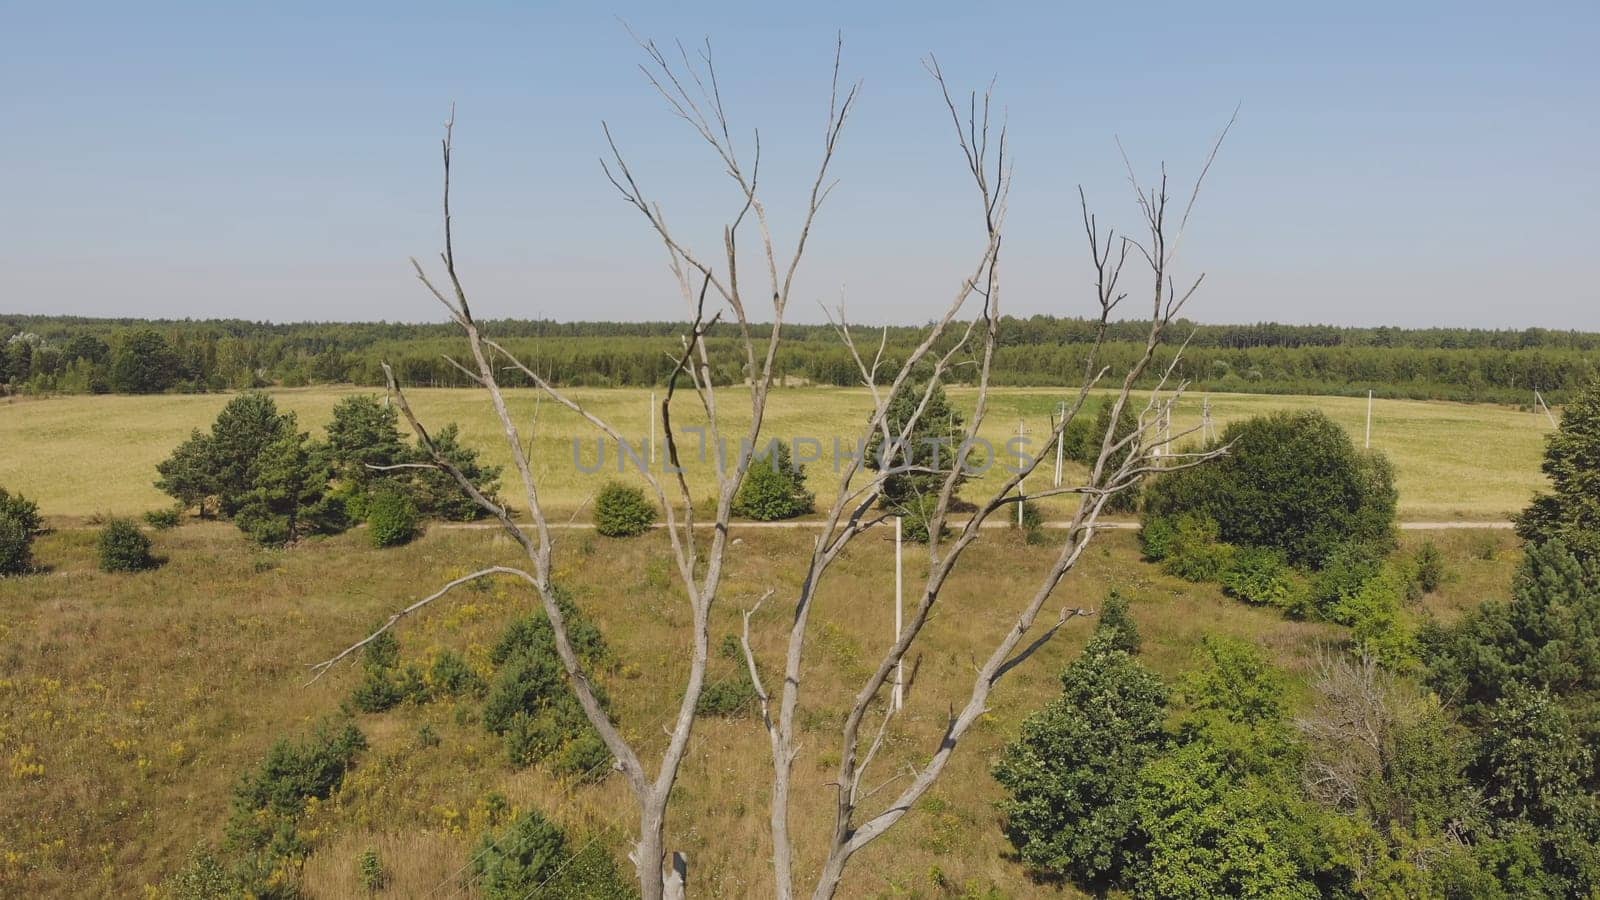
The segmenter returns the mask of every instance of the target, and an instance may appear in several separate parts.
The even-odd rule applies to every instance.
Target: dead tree
[[[1011,177],[1004,125],[991,129],[990,95],[972,95],[964,118],[932,57],[926,65],[941,91],[978,198],[985,239],[941,315],[891,376],[882,373],[884,342],[870,361],[859,351],[841,307],[834,325],[856,362],[874,405],[864,431],[904,445],[941,379],[962,359],[978,365],[976,407],[953,465],[867,470],[853,457],[823,522],[802,584],[781,591],[794,599],[782,688],[775,698],[763,683],[749,639],[753,609],[745,612],[745,655],[758,695],[774,761],[771,812],[776,893],[792,898],[796,879],[789,817],[793,765],[799,751],[796,721],[811,613],[827,571],[856,537],[892,514],[880,508],[885,477],[907,469],[944,477],[929,518],[931,569],[904,628],[858,692],[842,729],[834,822],[812,896],[833,897],[853,856],[896,824],[939,778],[956,747],[984,710],[994,685],[1085,610],[1067,603],[1049,626],[1035,631],[1036,620],[1091,539],[1107,500],[1153,470],[1151,450],[1190,433],[1160,438],[1156,427],[1183,389],[1169,383],[1177,360],[1152,373],[1171,326],[1199,285],[1199,278],[1180,290],[1170,269],[1204,170],[1176,227],[1169,223],[1166,175],[1148,192],[1134,183],[1145,227],[1138,239],[1101,231],[1080,192],[1084,225],[1095,268],[1099,329],[1080,387],[1045,442],[964,522],[951,521],[952,499],[988,409],[990,378],[1000,327],[1000,257]],[[472,358],[451,363],[487,392],[512,454],[532,527],[522,528],[507,508],[484,496],[436,447],[387,365],[388,390],[435,466],[447,472],[524,549],[529,567],[491,566],[462,577],[392,616],[376,633],[313,668],[315,678],[405,617],[470,580],[501,574],[527,582],[550,621],[558,655],[581,707],[613,756],[637,803],[638,829],[631,855],[645,900],[684,895],[684,861],[666,848],[664,826],[670,796],[691,738],[707,669],[710,615],[719,597],[732,505],[760,437],[792,286],[818,213],[834,185],[827,176],[860,86],[840,84],[840,48],[836,45],[820,158],[792,250],[779,251],[758,188],[761,138],[756,133],[748,167],[736,148],[708,44],[694,61],[680,44],[671,56],[644,40],[646,78],[674,113],[709,146],[741,199],[723,234],[718,258],[701,255],[678,237],[640,184],[607,127],[604,174],[661,241],[692,321],[660,407],[668,467],[642,474],[665,514],[665,529],[691,618],[689,672],[659,760],[651,766],[598,700],[585,666],[573,649],[551,579],[552,534],[524,438],[510,411],[496,373],[510,368],[619,445],[626,440],[618,428],[584,407],[480,330],[455,263],[449,203],[452,124],[443,137],[444,289],[413,259],[417,276],[463,331]],[[952,717],[938,746],[893,799],[872,813],[863,808],[877,790],[864,790],[864,777],[894,724],[894,711],[880,702],[891,674],[919,638],[959,562],[989,517],[1014,502],[1071,493],[1080,501],[1051,567],[977,670],[967,701]],[[1104,434],[1098,461],[1083,484],[1024,495],[1019,488],[1110,372],[1098,359],[1114,313],[1127,295],[1119,287],[1126,262],[1142,259],[1152,280],[1145,351],[1114,388],[1112,423],[1127,404],[1143,402],[1138,428],[1126,435]],[[726,311],[737,326],[749,392],[750,420],[732,460],[714,453],[712,528],[697,538],[692,489],[683,471],[671,413],[682,386],[693,393],[708,422],[705,438],[711,446],[724,446],[706,332]],[[739,260],[741,229],[753,221],[764,271],[758,279],[771,304],[771,326],[765,338],[754,337]],[[925,381],[916,413],[894,434],[888,421],[889,399],[915,381]],[[1198,464],[1226,450],[1167,457],[1170,467]],[[1147,400],[1136,400],[1135,386],[1154,381]]]

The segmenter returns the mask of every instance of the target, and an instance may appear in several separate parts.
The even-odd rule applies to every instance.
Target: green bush
[[[148,511],[144,515],[145,522],[157,530],[169,530],[181,524],[182,509],[177,507],[170,507],[165,509]]]
[[[815,495],[805,490],[805,468],[794,463],[787,445],[775,439],[768,446],[768,454],[762,458],[753,458],[733,505],[733,512],[737,515],[761,521],[773,521],[791,518],[813,512]]]
[[[42,519],[36,502],[30,500],[20,494],[12,494],[0,487],[0,516],[8,516],[15,519],[30,535],[36,536],[44,531]]]
[[[319,723],[310,736],[296,743],[282,738],[273,745],[260,767],[244,775],[235,787],[227,834],[230,847],[253,855],[257,863],[254,869],[263,874],[272,868],[271,859],[300,859],[310,850],[295,825],[309,798],[326,799],[335,791],[368,743],[353,723]]]
[[[1355,597],[1368,581],[1376,577],[1382,568],[1385,554],[1381,548],[1365,542],[1347,542],[1336,547],[1327,557],[1321,569],[1312,578],[1310,584],[1310,602],[1317,612],[1325,618],[1333,618],[1335,609],[1345,600]]]
[[[1419,548],[1414,559],[1416,584],[1423,594],[1431,594],[1438,590],[1446,577],[1444,558],[1435,544],[1430,540],[1423,543]]]
[[[447,696],[478,696],[484,693],[487,687],[482,677],[470,667],[461,655],[451,650],[445,650],[436,657],[429,673],[429,682],[434,690]]]
[[[1189,581],[1202,582],[1218,580],[1231,564],[1234,548],[1218,541],[1218,527],[1215,521],[1197,514],[1184,514],[1178,518],[1170,549],[1163,562],[1163,571]]]
[[[22,520],[7,512],[0,510],[0,577],[26,574],[34,570],[31,549],[34,534]]]
[[[380,485],[371,493],[367,507],[367,516],[369,537],[374,546],[381,548],[392,547],[407,544],[417,535],[419,523],[417,507],[408,493],[396,486]]]
[[[375,894],[386,886],[389,879],[376,848],[368,848],[358,857],[357,869],[362,887],[369,894]]]
[[[1084,654],[1062,674],[1063,694],[1023,722],[1020,738],[1006,747],[993,773],[1009,795],[1001,804],[1007,836],[1027,866],[1041,873],[1068,877],[1093,891],[1120,880],[1139,843],[1139,824],[1132,813],[1142,767],[1161,748],[1168,693],[1159,678],[1112,644],[1117,628],[1095,634]]]
[[[705,686],[698,701],[696,712],[700,715],[731,717],[750,712],[755,708],[758,698],[739,639],[731,634],[727,634],[719,646],[718,653],[730,668],[728,675]]]
[[[574,853],[561,829],[536,811],[528,811],[498,833],[486,833],[472,862],[483,895],[490,900],[522,900],[535,894],[546,900],[601,900],[638,896],[635,886],[619,872],[608,852],[597,841],[586,842],[580,852]]]
[[[156,566],[156,561],[151,554],[151,541],[132,520],[113,518],[101,530],[98,541],[99,568],[108,573],[141,571]]]
[[[1240,548],[1234,553],[1230,564],[1221,575],[1220,581],[1227,594],[1250,603],[1275,606],[1295,614],[1304,614],[1310,597],[1299,579],[1288,565],[1281,551],[1268,548]]]
[[[1281,412],[1228,425],[1220,443],[1230,445],[1229,454],[1208,464],[1161,475],[1149,485],[1145,493],[1146,522],[1192,512],[1217,521],[1220,540],[1233,545],[1281,549],[1292,564],[1318,569],[1340,544],[1356,541],[1391,549],[1396,498],[1391,467],[1381,454],[1359,451],[1342,428],[1318,410],[1297,413]]]
[[[555,650],[553,632],[543,613],[514,620],[490,654],[491,661],[499,668],[483,705],[482,720],[487,731],[502,736],[509,760],[516,766],[545,762],[559,774],[603,773],[603,760],[610,757],[573,694]],[[591,667],[610,657],[599,633],[558,588],[555,593],[575,652]],[[595,683],[595,694],[603,706],[608,705],[607,694]],[[583,758],[589,760],[581,769],[574,769]],[[598,751],[607,754],[596,760]]]
[[[656,520],[656,511],[641,489],[617,482],[610,482],[603,487],[596,498],[594,522],[598,534],[609,537],[631,537],[644,533]]]
[[[1147,517],[1140,531],[1140,540],[1144,558],[1151,562],[1162,562],[1173,552],[1178,536],[1176,519],[1166,516]]]

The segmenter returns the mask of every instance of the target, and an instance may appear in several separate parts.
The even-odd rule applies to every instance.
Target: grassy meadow
[[[180,867],[197,843],[219,841],[233,785],[279,735],[299,735],[338,707],[359,680],[359,669],[345,666],[307,687],[305,664],[329,656],[420,592],[492,559],[515,559],[514,546],[495,532],[436,529],[408,548],[375,551],[355,532],[277,552],[253,548],[227,523],[199,523],[156,534],[156,551],[170,559],[157,571],[113,577],[95,569],[92,532],[69,528],[41,537],[35,551],[48,573],[0,583],[0,810],[0,896],[133,896]],[[391,875],[387,896],[473,896],[462,874],[488,821],[487,794],[499,791],[514,808],[538,807],[578,833],[620,846],[631,802],[617,775],[594,785],[563,781],[536,767],[516,771],[477,719],[473,702],[438,701],[357,718],[371,745],[341,790],[306,816],[302,826],[317,848],[302,870],[310,897],[359,896],[357,857],[375,847]],[[1059,690],[1056,678],[1091,629],[1076,623],[1006,681],[933,795],[854,867],[845,892],[852,897],[955,896],[964,886],[995,887],[1008,897],[1073,895],[1070,889],[1032,883],[1011,859],[994,806],[1000,793],[987,771],[1024,716]],[[603,676],[626,734],[655,751],[665,741],[660,727],[684,675],[687,612],[664,558],[660,532],[624,542],[568,531],[557,548],[557,574],[624,663]],[[818,864],[820,829],[828,827],[839,720],[889,632],[892,545],[869,534],[839,564],[816,610],[802,721],[806,729],[796,782],[796,830],[805,867]],[[1224,598],[1215,586],[1184,583],[1140,562],[1133,534],[1108,531],[1057,593],[1061,604],[1095,605],[1113,585],[1128,594],[1145,637],[1144,661],[1167,677],[1189,669],[1200,637],[1219,632],[1249,637],[1292,673],[1304,673],[1342,631]],[[670,827],[670,845],[687,851],[697,892],[709,897],[767,897],[767,744],[757,719],[704,719],[698,726]],[[974,548],[912,661],[907,709],[877,770],[886,778],[930,749],[970,671],[974,646],[997,635],[1050,557],[1051,547],[1028,546],[1011,531],[995,531]],[[458,591],[399,628],[402,660],[422,662],[450,647],[479,667],[508,620],[530,609],[526,590],[508,582]],[[807,538],[805,532],[741,529],[714,624],[713,641],[735,632],[739,611],[768,587],[794,584]],[[1454,576],[1427,604],[1445,618],[1504,590],[1518,553],[1508,532],[1457,531],[1434,534]],[[773,602],[754,621],[755,645],[768,672],[780,667],[787,611]],[[711,680],[733,678],[732,664],[718,659]],[[922,560],[907,554],[912,576]]]
[[[229,397],[208,395],[14,397],[0,403],[0,484],[38,500],[45,516],[68,521],[104,513],[130,514],[167,505],[169,499],[154,489],[155,467],[194,428],[206,429]],[[1373,446],[1386,452],[1396,467],[1403,521],[1500,520],[1521,507],[1544,480],[1537,467],[1549,424],[1542,415],[1488,404],[1379,400],[1374,409]],[[532,455],[546,505],[558,512],[576,511],[606,479],[617,477],[617,450],[609,445],[601,471],[584,474],[574,463],[573,440],[579,440],[585,467],[597,465],[595,432],[574,414],[529,390],[510,392],[510,403],[526,436],[532,432]],[[871,401],[863,390],[797,386],[774,391],[764,434],[777,438],[810,437],[821,441],[823,460],[808,465],[812,486],[821,498],[831,497],[837,482],[832,462],[835,437],[847,452],[854,448]],[[408,394],[415,411],[430,428],[459,421],[467,444],[481,448],[490,462],[509,463],[510,454],[485,394],[467,389],[415,389]],[[1357,398],[1218,394],[1209,397],[1216,426],[1272,410],[1320,408],[1348,429],[1358,443],[1364,439],[1366,400]],[[1050,428],[1050,415],[1065,394],[1047,389],[996,390],[982,436],[1001,452],[1021,424],[1036,443]],[[572,396],[641,442],[649,432],[649,392],[635,389],[573,389]],[[298,414],[301,428],[320,436],[335,403],[353,387],[275,390],[279,405]],[[748,409],[741,391],[726,390],[721,403],[724,436],[736,446]],[[680,447],[691,475],[709,473],[712,456],[700,457],[700,438],[685,432]],[[1203,398],[1190,395],[1173,418],[1174,434],[1199,424]],[[703,426],[705,417],[692,395],[673,405],[678,428]],[[975,394],[969,389],[952,389],[955,405],[970,409]],[[1070,499],[1047,500],[1047,514],[1063,514]],[[996,484],[1003,474],[997,465],[984,480]],[[968,496],[982,496],[983,482],[967,489]]]

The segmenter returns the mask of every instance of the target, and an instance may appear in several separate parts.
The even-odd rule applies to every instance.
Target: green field
[[[130,514],[166,505],[167,499],[152,487],[156,466],[193,428],[206,428],[228,399],[225,394],[140,396],[64,396],[41,399],[12,398],[0,405],[0,485],[37,499],[46,515],[70,520],[105,513]],[[1538,469],[1543,437],[1551,428],[1543,416],[1496,405],[1380,400],[1375,407],[1372,444],[1389,455],[1396,469],[1403,521],[1500,520],[1522,507],[1544,481]],[[595,432],[573,414],[530,391],[513,391],[509,400],[521,424],[534,431],[533,457],[546,503],[555,511],[575,511],[606,478],[616,477],[616,448],[608,448],[605,469],[592,475],[579,472],[573,462],[573,440],[581,440],[587,464],[594,465]],[[864,390],[807,387],[776,390],[770,405],[765,434],[771,438],[814,437],[823,443],[825,460],[808,466],[812,487],[824,501],[836,485],[831,459],[834,438],[853,448],[870,403]],[[459,421],[467,443],[483,448],[491,462],[508,463],[509,453],[484,393],[465,389],[418,389],[408,393],[415,410],[429,427]],[[1366,401],[1354,398],[1221,394],[1209,396],[1217,425],[1276,409],[1322,409],[1363,441]],[[1045,389],[996,390],[983,436],[999,448],[1022,424],[1035,438],[1049,430],[1049,417],[1064,393]],[[625,432],[643,440],[648,431],[648,392],[634,389],[574,389],[572,395]],[[274,391],[280,405],[298,414],[301,427],[319,437],[337,399],[356,390],[345,386]],[[723,391],[724,434],[736,443],[744,397],[737,391]],[[1202,398],[1186,397],[1173,422],[1175,432],[1199,423]],[[673,406],[680,426],[703,425],[704,417],[691,395]],[[711,463],[697,459],[698,437],[684,436],[689,470],[708,472]],[[953,389],[956,403],[971,405],[972,391]],[[969,498],[982,495],[982,483],[965,490]],[[1055,500],[1050,511],[1060,513],[1069,501]]]

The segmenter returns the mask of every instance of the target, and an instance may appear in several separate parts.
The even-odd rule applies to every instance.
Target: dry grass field
[[[420,591],[514,549],[494,532],[435,529],[410,547],[379,551],[353,533],[280,551],[255,550],[230,525],[207,522],[155,535],[165,566],[138,575],[105,575],[94,567],[92,532],[67,528],[41,538],[35,550],[48,573],[0,582],[0,896],[133,896],[181,866],[194,845],[219,839],[233,783],[279,735],[298,734],[337,708],[359,677],[348,667],[307,688],[305,664],[329,655]],[[371,745],[340,792],[307,816],[303,827],[317,848],[303,869],[310,897],[358,896],[357,857],[375,847],[391,872],[388,897],[472,896],[461,874],[487,821],[486,796],[496,790],[518,808],[537,807],[579,832],[616,844],[629,822],[626,789],[615,776],[593,785],[560,780],[535,767],[514,772],[468,703],[435,702],[357,718]],[[1034,884],[1009,857],[994,805],[999,794],[987,768],[1025,715],[1059,690],[1055,678],[1086,637],[1089,624],[1074,625],[1000,687],[992,711],[960,751],[937,791],[856,866],[846,888],[850,897],[956,896],[967,885],[1013,897],[1071,895],[1066,889]],[[687,612],[663,559],[660,533],[625,542],[568,531],[557,551],[558,574],[625,663],[604,677],[626,733],[648,746],[660,744],[665,705],[683,679]],[[1189,668],[1200,636],[1217,632],[1246,636],[1292,672],[1302,672],[1341,631],[1225,599],[1215,587],[1177,581],[1140,562],[1132,533],[1105,533],[1059,594],[1062,602],[1094,606],[1113,585],[1127,593],[1146,638],[1145,662],[1169,677]],[[669,841],[689,853],[697,889],[710,897],[766,897],[766,743],[755,718],[703,720],[683,777]],[[796,816],[803,859],[815,865],[840,715],[889,631],[892,545],[869,535],[841,562],[815,616]],[[969,667],[976,640],[994,635],[1047,560],[1050,547],[1029,547],[1011,531],[988,532],[951,588],[916,657],[904,723],[893,735],[882,773],[927,752]],[[522,587],[505,582],[448,596],[400,629],[401,658],[420,661],[451,647],[479,666],[508,619],[530,609]],[[713,638],[734,632],[738,611],[769,586],[793,583],[803,531],[739,530]],[[1455,577],[1428,604],[1446,617],[1504,589],[1517,552],[1504,531],[1436,534]],[[780,663],[784,610],[773,604],[755,619],[756,646],[769,669]],[[732,677],[731,667],[719,662],[712,679]],[[440,738],[435,744],[418,736],[424,725]]]
[[[42,399],[14,398],[0,403],[0,484],[39,500],[45,515],[70,520],[108,512],[127,515],[162,506],[169,501],[152,487],[156,465],[194,428],[206,428],[228,399],[226,395],[165,395],[161,396],[65,396]],[[1402,519],[1416,521],[1497,520],[1522,507],[1543,481],[1537,465],[1548,424],[1543,416],[1494,405],[1379,400],[1374,417],[1373,446],[1387,453],[1396,466]],[[571,413],[527,390],[511,395],[513,410],[534,433],[533,456],[549,506],[556,511],[576,510],[606,478],[616,478],[616,447],[608,447],[603,470],[584,474],[574,464],[573,440],[581,441],[586,466],[595,465],[595,433]],[[769,408],[766,435],[779,438],[812,437],[821,442],[824,460],[808,465],[812,486],[824,498],[834,488],[833,443],[836,437],[847,452],[854,447],[870,403],[864,391],[806,387],[778,389]],[[472,390],[420,389],[410,392],[414,408],[429,426],[461,422],[464,439],[496,462],[508,462],[509,453],[484,394]],[[1216,424],[1277,409],[1321,408],[1346,428],[1359,443],[1364,437],[1366,400],[1354,398],[1252,395],[1211,395]],[[1039,389],[997,390],[983,436],[999,449],[1022,426],[1038,441],[1063,393]],[[626,389],[578,389],[573,395],[641,442],[648,433],[648,392]],[[338,399],[354,389],[325,387],[273,392],[281,407],[297,412],[301,428],[319,437]],[[723,398],[725,434],[737,442],[741,400],[730,390]],[[1174,432],[1199,424],[1202,398],[1190,396],[1174,418]],[[711,457],[699,458],[699,438],[686,433],[683,448],[690,471],[709,469]],[[696,404],[689,398],[674,407],[680,427],[704,424]],[[958,407],[972,404],[972,391],[952,390]],[[1064,511],[1069,499],[1050,502],[1052,512]],[[982,494],[982,484],[968,490],[972,497]]]

